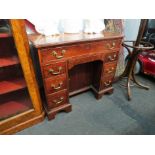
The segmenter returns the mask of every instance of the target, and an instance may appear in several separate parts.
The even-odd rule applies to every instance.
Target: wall
[[[140,23],[140,19],[125,19],[124,22],[124,30],[125,36],[124,40],[136,40],[139,28]],[[127,55],[127,51],[125,51],[125,57]]]
[[[125,34],[125,40],[135,40],[137,36],[140,22],[140,19],[125,19],[124,23],[125,22],[124,24],[125,28],[124,30]]]
[[[140,19],[124,19],[124,40],[136,40],[138,32],[139,29]],[[124,65],[124,60],[128,53],[126,49],[125,48],[121,49],[124,51],[120,52],[118,65],[117,66],[116,75],[115,75],[116,77],[120,75],[121,75],[124,70],[125,64]]]

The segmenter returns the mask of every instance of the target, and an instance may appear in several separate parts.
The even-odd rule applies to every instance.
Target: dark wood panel
[[[72,92],[76,90],[82,89],[84,87],[90,86],[92,84],[93,76],[94,76],[93,73],[93,62],[89,62],[91,63],[87,63],[79,65],[78,65],[74,67],[70,70],[69,71],[69,92]]]
[[[93,75],[94,75],[93,78],[94,76],[92,83],[93,87],[98,91],[100,90],[100,82],[101,80],[103,67],[104,65],[102,61],[95,61],[93,67],[93,72],[94,70]]]
[[[99,89],[101,76],[103,68],[103,62],[101,61],[93,61],[95,62],[91,62],[78,65],[74,67],[70,70],[69,71],[69,90],[70,94],[76,94],[72,92],[80,92],[77,90],[84,90],[84,91],[91,87],[92,84],[98,91]]]

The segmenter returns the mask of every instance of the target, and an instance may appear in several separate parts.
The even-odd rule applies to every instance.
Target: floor
[[[32,127],[26,129],[16,134],[19,135],[28,135],[26,134],[35,135],[110,135],[127,135],[132,135],[145,134],[143,135],[155,134],[155,79],[147,76],[138,76],[138,79],[144,83],[150,86],[150,90],[149,91],[141,89],[134,87],[132,89],[132,101],[127,101],[126,96],[126,91],[121,85],[120,87],[120,82],[114,84],[114,93],[111,95],[106,95],[101,98],[103,99],[97,100],[95,99],[93,93],[90,91],[81,94],[73,97],[69,100],[72,104],[73,108],[72,112],[68,113],[63,112],[58,114],[54,120],[50,121],[46,119],[41,123]]]

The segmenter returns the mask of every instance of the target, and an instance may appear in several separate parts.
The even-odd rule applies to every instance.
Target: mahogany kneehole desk
[[[92,89],[97,99],[100,99],[104,93],[112,93],[113,89],[112,84],[117,64],[119,51],[121,46],[123,36],[122,35],[84,34],[65,34],[58,36],[48,36],[50,37],[34,34],[29,36],[29,38],[35,48],[34,52],[38,54],[39,61],[46,100],[46,102],[44,106],[49,120],[54,118],[58,111],[62,111],[71,112],[71,105],[69,102],[69,96],[71,96],[89,89]]]

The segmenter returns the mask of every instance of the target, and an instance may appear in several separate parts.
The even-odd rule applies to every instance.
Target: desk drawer
[[[117,40],[107,40],[84,43],[80,43],[75,45],[69,45],[63,46],[52,48],[53,47],[49,48],[42,49],[40,50],[41,60],[43,64],[46,63],[48,63],[50,61],[60,60],[62,59],[74,57],[85,54],[93,53],[97,53],[104,52],[105,49],[106,51],[106,52],[114,50],[118,50],[120,48],[121,40],[119,39],[115,39]]]
[[[109,77],[103,77],[102,81],[101,82],[101,89],[107,88],[112,86],[113,78],[115,77],[111,76],[107,76]]]
[[[106,50],[115,50],[120,49],[121,44],[122,40],[120,39],[117,39],[113,40],[106,40],[104,44],[104,46]]]
[[[63,91],[58,92],[47,96],[47,101],[48,107],[49,109],[59,107],[60,106],[68,103],[68,97],[67,90],[63,90]]]
[[[48,63],[53,60],[60,60],[66,57],[66,52],[67,54],[66,50],[67,49],[62,47],[59,47],[55,48],[47,48],[43,49],[40,51],[41,59],[43,64],[46,63]]]
[[[105,63],[109,62],[113,62],[117,60],[118,58],[118,52],[111,52],[109,53],[108,53],[105,55],[104,62],[107,62]]]
[[[83,44],[73,45],[64,46],[53,48],[49,48],[43,49],[40,51],[42,63],[44,64],[49,62],[52,61],[65,59],[69,57],[72,58],[70,57],[75,57],[82,54],[88,54],[86,53],[91,52],[91,45],[87,43]]]
[[[45,79],[45,85],[46,93],[49,94],[54,93],[67,88],[66,74],[63,74],[58,76]]]
[[[111,52],[111,51],[120,49],[121,41],[120,39],[116,40],[108,40],[100,41],[92,43],[92,51],[104,52],[103,51],[105,50]]]
[[[57,63],[48,64],[50,65],[43,66],[43,70],[44,78],[52,77],[58,75],[65,73],[66,73],[66,62],[55,62]]]
[[[104,65],[104,69],[103,71],[104,73],[103,72],[104,76],[114,76],[116,70],[117,64],[117,62],[112,62],[110,63],[105,63]]]

